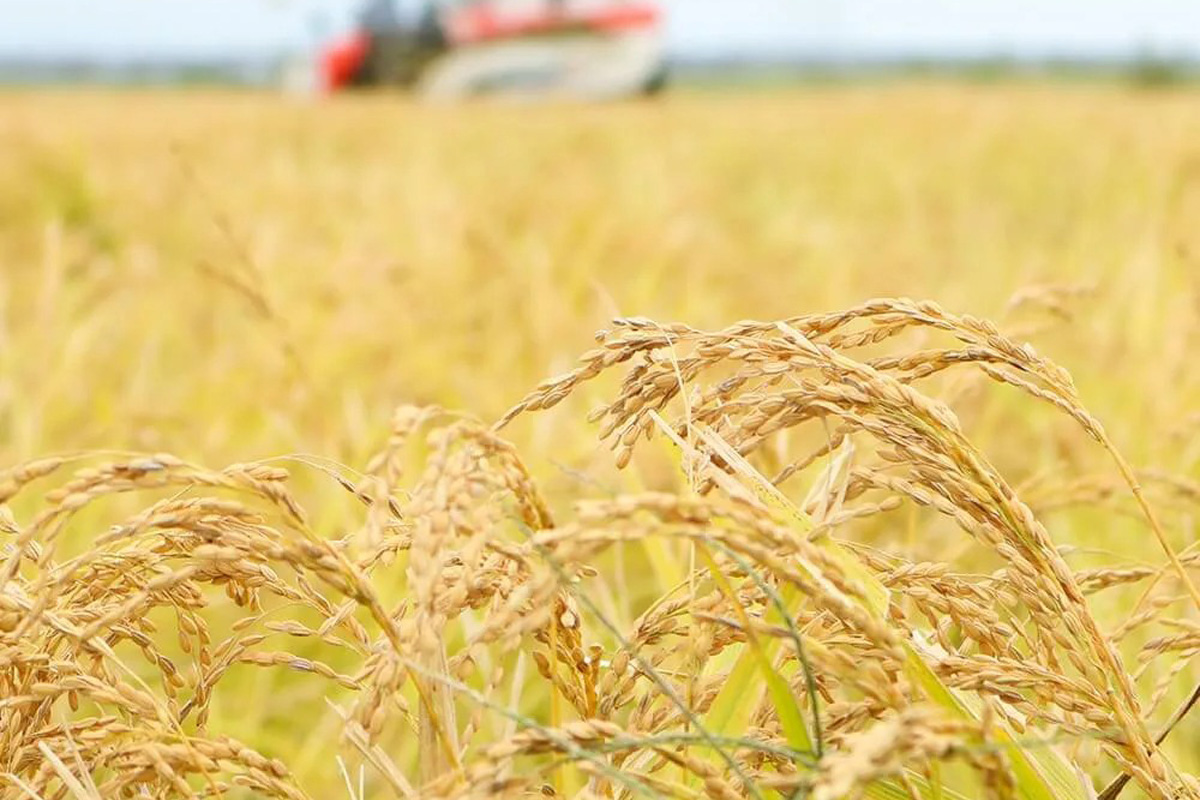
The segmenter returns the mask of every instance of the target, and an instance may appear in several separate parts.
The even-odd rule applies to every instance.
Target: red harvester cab
[[[661,88],[665,73],[662,45],[662,13],[656,3],[639,1],[571,2],[564,0],[518,0],[437,4],[423,3],[418,11],[405,13],[396,0],[373,0],[361,11],[354,33],[327,46],[320,58],[320,85],[326,92],[354,86],[389,85],[414,89],[428,98],[447,98],[496,93],[531,96],[546,95],[602,98],[653,92]]]

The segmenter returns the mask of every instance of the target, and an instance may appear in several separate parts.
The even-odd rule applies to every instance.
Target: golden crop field
[[[632,104],[420,106],[386,94],[307,102],[252,93],[70,90],[0,93],[0,798],[466,798],[470,797],[967,798],[1200,798],[1200,666],[1200,547],[1200,104],[1193,90],[1134,91],[1116,85],[896,83],[727,92],[691,90]]]

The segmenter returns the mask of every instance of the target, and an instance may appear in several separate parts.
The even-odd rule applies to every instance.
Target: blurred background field
[[[909,78],[744,87],[738,92],[690,85],[656,99],[608,103],[424,105],[386,92],[308,100],[235,89],[18,88],[0,92],[0,468],[45,454],[97,450],[168,452],[211,467],[304,452],[359,468],[386,440],[394,407],[434,403],[493,421],[543,379],[566,371],[614,316],[634,315],[710,328],[842,308],[879,295],[933,299],[952,311],[989,318],[1070,370],[1086,404],[1135,466],[1174,476],[1176,488],[1159,494],[1172,543],[1181,551],[1195,542],[1193,494],[1200,493],[1200,102],[1193,86],[1137,87],[1124,82],[1010,80],[987,83]],[[1011,482],[1045,501],[1049,532],[1059,545],[1095,549],[1120,562],[1163,562],[1138,520],[1089,508],[1054,510],[1050,498],[1074,478],[1112,480],[1104,454],[1066,421],[997,387],[967,394],[960,408],[968,433]],[[345,796],[332,754],[338,719],[322,703],[327,688],[283,670],[244,669],[214,707],[212,726],[285,758],[312,797]],[[669,458],[641,457],[619,474],[583,417],[614,385],[602,381],[550,413],[521,420],[507,432],[556,508],[611,489],[679,489],[682,481]],[[339,534],[346,503],[341,487],[301,475],[299,486],[317,525]],[[902,529],[865,526],[868,540],[922,554],[956,539],[943,525],[921,542],[915,514]],[[1164,748],[1181,770],[1200,770],[1200,716],[1192,715]],[[1093,613],[1116,626],[1135,594],[1096,598]],[[1169,698],[1184,697],[1198,673],[1190,666]],[[313,709],[298,730],[291,709]]]
[[[1200,298],[1200,110],[1190,92],[1134,92],[1118,87],[904,85],[776,90],[740,94],[684,92],[654,103],[428,108],[374,95],[309,105],[234,92],[12,92],[0,97],[0,246],[3,335],[2,448],[6,462],[49,451],[104,446],[169,449],[214,461],[311,450],[352,461],[376,444],[380,424],[398,402],[441,403],[493,419],[541,378],[562,371],[611,317],[630,313],[706,326],[836,308],[880,294],[927,298],[982,316],[1003,317],[1013,296],[1030,286],[1053,284],[1094,288],[1073,307],[1077,317],[1036,343],[1075,372],[1088,402],[1130,448],[1172,447],[1164,435],[1194,419],[1198,379],[1193,368]]]

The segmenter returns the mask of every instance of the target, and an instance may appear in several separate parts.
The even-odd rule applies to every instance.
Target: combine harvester
[[[450,100],[483,95],[536,98],[604,99],[654,93],[662,88],[665,76],[661,11],[655,3],[632,0],[478,0],[471,2],[419,2],[416,9],[400,0],[372,0],[360,11],[354,32],[324,48],[319,61],[318,82],[324,92],[335,92],[357,86],[392,86],[414,90],[419,96],[433,100]]]

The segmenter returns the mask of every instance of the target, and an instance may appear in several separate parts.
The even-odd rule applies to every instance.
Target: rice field
[[[381,94],[310,103],[250,93],[199,91],[5,91],[0,106],[0,798],[192,797],[377,798],[1135,798],[1200,798],[1200,592],[1200,370],[1200,107],[1192,90],[1137,91],[1114,85],[898,83],[723,92],[693,90],[621,105],[424,107]]]

